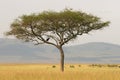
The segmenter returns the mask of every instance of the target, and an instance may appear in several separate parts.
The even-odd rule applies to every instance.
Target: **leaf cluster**
[[[98,30],[103,28],[109,25],[110,22],[108,21],[105,22],[101,21],[99,17],[94,16],[90,14],[85,13],[81,11],[75,11],[70,9],[66,9],[64,10],[59,12],[51,11],[45,11],[38,14],[24,15],[15,20],[11,25],[11,30],[6,33],[8,35],[14,35],[16,38],[24,40],[29,42],[30,41],[34,42],[38,44],[44,43],[51,44],[55,46],[61,46],[67,43],[73,39],[77,38],[78,35],[87,34],[91,31],[94,30]],[[48,37],[50,40],[47,41]]]

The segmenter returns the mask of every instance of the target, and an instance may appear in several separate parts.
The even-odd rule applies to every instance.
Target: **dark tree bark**
[[[60,59],[61,57],[60,63],[60,67],[62,68],[60,68],[63,73],[64,71],[64,52],[62,47],[59,48],[60,54]]]

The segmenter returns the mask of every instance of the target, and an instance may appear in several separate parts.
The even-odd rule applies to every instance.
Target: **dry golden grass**
[[[101,67],[92,67],[94,66],[90,67],[91,66],[83,64],[80,66],[77,64],[71,65],[71,68],[69,64],[65,65],[65,72],[61,72],[59,69],[59,65],[54,65],[57,67],[53,68],[53,65],[47,64],[10,64],[2,65],[1,63],[0,68],[0,80],[120,80],[120,68],[118,67],[105,67],[107,66]]]

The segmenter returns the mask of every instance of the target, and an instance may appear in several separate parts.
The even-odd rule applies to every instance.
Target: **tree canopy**
[[[11,31],[7,32],[7,35],[15,35],[16,38],[21,39],[27,41],[31,41],[36,43],[34,44],[38,44],[45,43],[55,45],[53,46],[59,45],[61,46],[73,39],[75,39],[78,35],[87,34],[91,31],[101,29],[107,26],[108,26],[109,22],[108,21],[106,22],[101,21],[99,17],[94,16],[90,14],[85,13],[80,11],[75,11],[67,9],[64,10],[60,12],[49,11],[45,11],[41,13],[38,14],[24,15],[15,20],[11,25]],[[47,41],[47,38],[51,39]]]

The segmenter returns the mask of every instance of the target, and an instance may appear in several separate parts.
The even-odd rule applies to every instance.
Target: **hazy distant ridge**
[[[35,46],[30,43],[28,44],[19,41],[15,39],[2,39],[1,37],[0,42],[0,63],[54,63],[59,62],[60,56],[58,51],[55,47],[47,45],[43,45]],[[93,42],[91,43],[87,43],[85,44],[72,46],[64,47],[65,53],[65,62],[68,63],[120,63],[120,45],[111,44],[107,43],[99,42]]]

